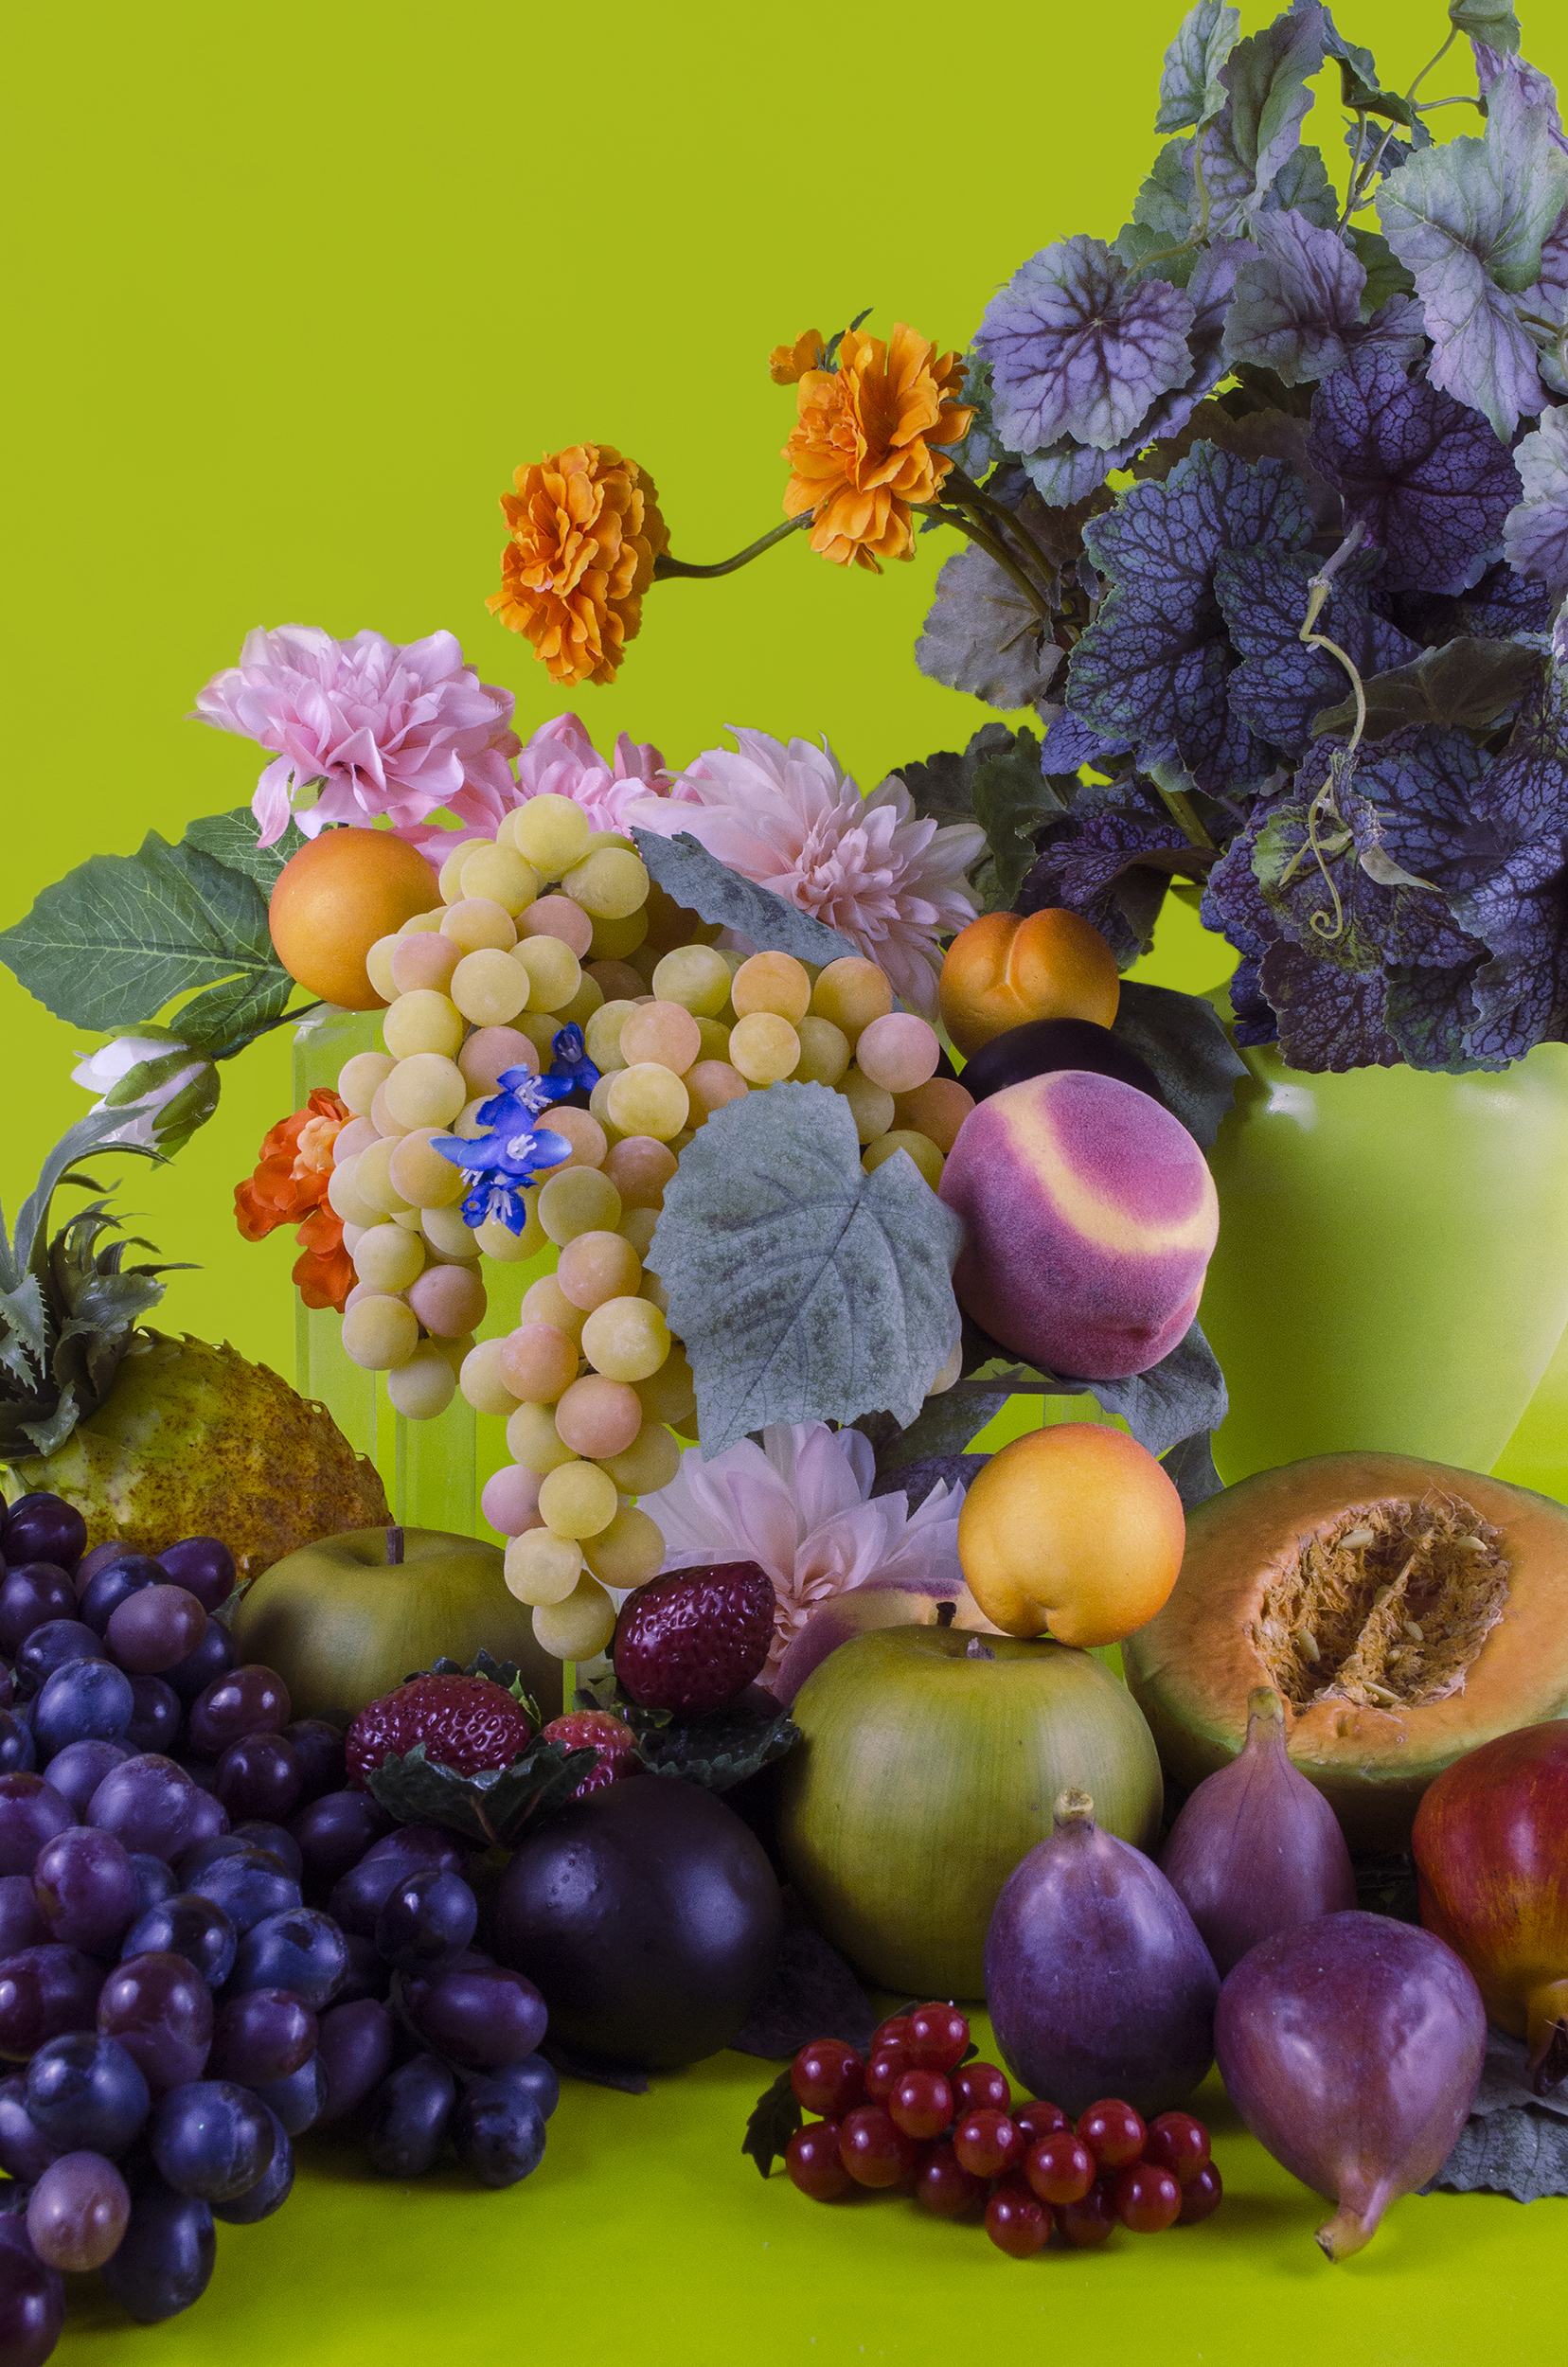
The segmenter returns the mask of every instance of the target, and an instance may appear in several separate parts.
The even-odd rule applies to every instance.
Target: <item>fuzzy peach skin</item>
[[[1114,955],[1101,934],[1077,913],[1050,907],[1025,917],[1007,911],[985,915],[960,931],[946,951],[939,986],[940,1016],[953,1043],[966,1059],[994,1037],[1032,1019],[1074,1017],[1111,1026],[1119,1002],[1119,979]]]
[[[1169,1596],[1182,1565],[1185,1522],[1178,1490],[1159,1463],[1130,1436],[1104,1424],[1061,1424],[1026,1434],[997,1451],[971,1486],[958,1521],[958,1556],[970,1592],[983,1615],[1008,1635],[1030,1636],[1046,1633],[1061,1644],[1085,1647],[1117,1643],[1151,1619]]]
[[[1061,1070],[1025,1080],[989,1096],[965,1120],[945,1165],[938,1195],[964,1221],[967,1238],[953,1277],[959,1305],[1007,1349],[1051,1371],[1092,1379],[1122,1379],[1153,1366],[1182,1339],[1196,1311],[1218,1231],[1218,1196],[1202,1152],[1183,1125],[1149,1096],[1120,1080],[1086,1071]]]

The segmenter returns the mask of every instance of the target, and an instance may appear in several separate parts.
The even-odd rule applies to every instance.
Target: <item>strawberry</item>
[[[506,1687],[486,1678],[425,1673],[362,1708],[349,1728],[345,1748],[349,1784],[364,1789],[367,1774],[389,1756],[402,1756],[422,1741],[427,1758],[467,1776],[509,1765],[526,1752],[533,1736],[528,1717]]]
[[[667,1574],[638,1588],[621,1609],[613,1646],[615,1676],[628,1698],[642,1706],[690,1714],[714,1709],[746,1688],[763,1668],[773,1637],[776,1597],[770,1578],[754,1560],[695,1566]]]
[[[616,1781],[641,1771],[636,1737],[624,1720],[605,1711],[571,1712],[550,1721],[542,1729],[542,1739],[562,1744],[568,1751],[591,1746],[597,1751],[597,1759],[568,1797],[580,1800]]]

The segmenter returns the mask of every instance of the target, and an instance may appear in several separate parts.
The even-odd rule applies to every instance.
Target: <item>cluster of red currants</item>
[[[951,2004],[932,2002],[880,2025],[865,2057],[837,2038],[815,2041],[798,2051],[792,2069],[792,2089],[803,2110],[819,2114],[791,2136],[785,2164],[795,2186],[816,2200],[837,2200],[853,2187],[903,2190],[941,2216],[958,2217],[984,2200],[986,2231],[996,2247],[1016,2258],[1027,2258],[1046,2245],[1054,2225],[1068,2247],[1102,2244],[1118,2222],[1140,2234],[1203,2220],[1216,2209],[1223,2192],[1203,2126],[1185,2112],[1167,2111],[1147,2125],[1131,2106],[1113,2098],[1092,2105],[1074,2124],[1060,2107],[1043,2099],[1014,2104],[1007,2077],[992,2063],[962,2060],[971,2042],[968,2020]]]

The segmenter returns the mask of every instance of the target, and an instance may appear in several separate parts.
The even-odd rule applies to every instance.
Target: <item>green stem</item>
[[[815,510],[808,510],[784,522],[724,561],[708,564],[698,564],[678,560],[667,551],[654,559],[654,580],[680,578],[717,578],[736,571],[767,550],[812,523]]]
[[[1060,572],[1018,514],[992,499],[962,471],[953,466],[945,481],[948,494],[955,493],[961,505],[977,517],[977,522],[988,525],[1000,540],[1009,533],[1024,548],[1023,559],[1035,563],[1042,578],[1041,588],[1043,592]]]
[[[1175,245],[1155,250],[1133,264],[1129,271],[1130,278],[1156,263],[1176,258],[1200,247],[1206,237],[1211,210],[1211,201],[1203,173],[1201,149],[1203,127],[1193,133],[1190,153],[1194,184],[1200,199],[1200,216],[1197,223],[1185,240]]]
[[[1356,113],[1358,131],[1347,186],[1346,203],[1337,226],[1342,234],[1349,221],[1363,154],[1368,117],[1364,110],[1357,109]]]
[[[1414,104],[1417,91],[1427,77],[1444,58],[1457,37],[1458,26],[1452,26],[1446,40],[1433,59],[1418,72],[1405,95],[1407,103]]]
[[[283,1025],[294,1024],[314,1011],[327,1007],[324,1000],[318,999],[286,1010],[229,1042],[214,1049],[209,1056],[214,1062],[233,1059],[264,1035]]]
[[[1042,594],[1030,579],[1007,547],[978,521],[960,508],[947,507],[938,502],[931,504],[912,504],[911,507],[917,512],[952,526],[985,552],[1023,594],[1030,608],[1043,624],[1049,622],[1049,610]]]

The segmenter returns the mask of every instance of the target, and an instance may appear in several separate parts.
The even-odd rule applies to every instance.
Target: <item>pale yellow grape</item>
[[[646,1259],[658,1220],[658,1211],[650,1208],[633,1208],[621,1215],[616,1230],[630,1244],[639,1258]]]
[[[613,1599],[594,1578],[584,1573],[569,1596],[556,1605],[542,1605],[534,1610],[533,1626],[536,1642],[553,1657],[579,1662],[591,1659],[607,1648],[615,1633],[616,1614]],[[548,1535],[545,1530],[532,1535]]]
[[[717,1020],[704,1017],[698,1020],[700,1041],[699,1059],[728,1061],[731,1026]]]
[[[579,1167],[556,1175],[541,1184],[538,1207],[539,1220],[547,1237],[562,1247],[580,1234],[595,1231],[616,1231],[622,1218],[622,1199],[613,1181],[600,1169]]]
[[[557,879],[586,854],[592,834],[590,821],[582,807],[567,797],[547,793],[528,799],[513,810],[501,829],[513,847],[545,879]]]
[[[934,1028],[916,1013],[896,1012],[870,1021],[858,1039],[855,1049],[856,1064],[867,1077],[895,1095],[913,1091],[935,1076],[940,1056],[940,1043]]]
[[[682,1079],[658,1063],[645,1061],[633,1064],[613,1074],[607,1104],[612,1121],[624,1134],[645,1134],[666,1141],[687,1125],[690,1099]]]
[[[829,1021],[809,1014],[795,1024],[802,1054],[793,1074],[796,1081],[833,1086],[845,1074],[850,1062],[850,1044],[843,1030]]]
[[[680,1468],[682,1450],[667,1427],[646,1418],[634,1442],[621,1453],[599,1458],[621,1493],[634,1496],[651,1493],[668,1485]],[[643,1383],[644,1390],[652,1384]]]
[[[650,1062],[664,1066],[678,1076],[683,1075],[702,1054],[702,1035],[697,1020],[682,1006],[673,1002],[656,999],[635,1006],[621,1025],[618,1046],[621,1057],[630,1065]]]
[[[624,919],[640,911],[647,899],[650,878],[639,857],[628,847],[602,846],[591,852],[562,876],[562,888],[595,919]]]
[[[542,1478],[563,1464],[576,1459],[556,1432],[553,1416],[546,1405],[522,1402],[507,1421],[507,1445],[512,1459]]]
[[[624,1209],[662,1207],[665,1187],[677,1171],[677,1159],[668,1147],[650,1136],[630,1136],[614,1146],[607,1156],[603,1170],[618,1190]]]
[[[646,983],[627,961],[609,959],[592,959],[585,967],[585,973],[593,978],[607,1002],[641,999],[646,989]]]
[[[460,1373],[463,1365],[475,1344],[475,1334],[469,1332],[451,1338],[435,1337],[427,1344],[438,1352],[447,1362],[455,1379]]]
[[[386,1212],[378,1210],[363,1198],[357,1188],[357,1175],[359,1161],[357,1157],[335,1166],[329,1180],[327,1194],[328,1203],[346,1224],[366,1229],[374,1225]]]
[[[497,1367],[501,1379],[516,1401],[534,1405],[552,1405],[578,1378],[579,1359],[577,1342],[555,1325],[525,1322],[499,1342]]]
[[[718,1110],[745,1095],[750,1089],[746,1079],[727,1060],[703,1059],[688,1071],[685,1079],[688,1096],[688,1117],[693,1128],[699,1128]]]
[[[450,1127],[455,1136],[471,1140],[489,1130],[481,1114],[491,1096],[485,1095],[472,1096],[465,1104]]]
[[[874,1019],[892,1011],[892,985],[876,964],[860,956],[846,956],[825,966],[812,990],[811,1008],[815,1015],[828,1019],[841,1028],[853,1045],[862,1029]]]
[[[514,921],[538,898],[541,881],[536,868],[512,847],[502,845],[478,845],[462,864],[459,877],[463,900],[485,899],[498,903]]]
[[[412,1130],[397,1142],[388,1164],[389,1180],[397,1191],[416,1209],[450,1206],[463,1196],[465,1188],[459,1167],[431,1148],[436,1133],[444,1130],[426,1127]]]
[[[375,1094],[395,1064],[395,1059],[387,1053],[365,1052],[353,1056],[346,1062],[338,1077],[337,1093],[354,1116],[368,1117]]]
[[[373,1292],[347,1308],[343,1319],[341,1340],[345,1353],[360,1367],[374,1370],[392,1370],[407,1362],[419,1347],[419,1325],[411,1308],[401,1298]]]
[[[610,1113],[609,1097],[615,1075],[624,1072],[615,1071],[600,1077],[592,1090],[589,1098],[589,1112],[605,1131],[607,1142],[612,1148],[626,1138],[623,1130],[615,1127]]]
[[[641,1261],[630,1242],[612,1230],[597,1230],[580,1233],[561,1249],[557,1271],[557,1282],[570,1302],[589,1312],[612,1299],[635,1293],[641,1281]]]
[[[863,1148],[885,1133],[892,1125],[895,1113],[892,1095],[862,1074],[858,1068],[851,1067],[832,1089],[846,1100],[853,1115],[859,1140]]]
[[[454,1060],[432,1051],[418,1053],[401,1059],[383,1088],[387,1111],[406,1131],[426,1128],[438,1129],[451,1123],[463,1111],[467,1097],[467,1083]]]
[[[599,984],[585,971],[581,974],[577,990],[560,1008],[558,1015],[561,1024],[574,1023],[583,1027],[601,1006],[605,998]]]
[[[529,1037],[513,1026],[495,1026],[481,1028],[468,1038],[456,1058],[471,1095],[491,1093],[496,1089],[500,1076],[508,1068],[521,1065],[534,1074],[539,1074],[539,1053]]]
[[[580,965],[569,947],[556,935],[526,936],[512,950],[510,957],[526,975],[528,988],[526,1008],[531,1012],[556,1012],[576,994],[582,979]]]
[[[439,907],[412,917],[401,924],[397,934],[403,939],[416,934],[438,934],[444,914],[444,907]]]
[[[342,1222],[342,1243],[351,1259],[357,1242],[369,1228],[350,1222]]]
[[[475,841],[464,841],[441,864],[438,875],[438,887],[444,905],[450,906],[461,897],[461,875],[464,864],[474,849]]]
[[[420,1236],[422,1212],[417,1206],[393,1210],[390,1220],[394,1225]]]
[[[612,829],[601,829],[592,831],[586,845],[585,854],[591,854],[602,848],[615,848],[634,852],[634,843],[629,834]]]
[[[623,964],[645,942],[650,922],[645,909],[623,918],[597,917],[594,919],[590,950],[595,960],[609,960]]]
[[[534,935],[552,935],[561,940],[580,962],[586,957],[591,948],[594,924],[589,916],[569,896],[551,894],[539,899],[519,917],[518,926],[520,939]]]
[[[602,1302],[586,1317],[581,1337],[582,1351],[596,1370],[614,1379],[635,1383],[648,1379],[660,1369],[671,1352],[671,1338],[662,1312],[648,1302],[634,1295],[618,1295]]]
[[[377,1138],[378,1130],[370,1117],[355,1117],[348,1120],[339,1129],[332,1145],[332,1165],[339,1165],[356,1155]]]
[[[555,1106],[548,1112],[548,1130],[569,1141],[573,1146],[567,1161],[557,1163],[550,1172],[559,1173],[568,1166],[601,1167],[609,1147],[604,1130],[590,1112],[572,1106]]]
[[[483,949],[461,957],[450,985],[451,999],[464,1018],[478,1027],[508,1024],[524,1007],[528,998],[529,983],[510,953],[497,949]]]
[[[421,1420],[435,1418],[446,1410],[455,1393],[456,1381],[452,1366],[434,1343],[424,1343],[407,1362],[388,1373],[386,1393],[394,1408],[408,1419]]]
[[[925,1182],[935,1190],[939,1184],[945,1161],[935,1144],[927,1137],[909,1130],[892,1130],[880,1136],[865,1149],[862,1161],[863,1167],[868,1174],[900,1150],[908,1154]]]
[[[407,1207],[409,1203],[392,1183],[390,1177],[390,1159],[397,1146],[394,1140],[381,1139],[363,1152],[354,1166],[352,1188],[361,1201],[380,1216],[390,1216]],[[334,1169],[334,1176],[343,1171]]]
[[[536,1526],[509,1539],[504,1560],[505,1582],[516,1599],[539,1608],[566,1604],[571,1598],[582,1575],[584,1557],[579,1542],[552,1535],[546,1528]]]
[[[481,1251],[476,1233],[468,1226],[457,1204],[442,1206],[426,1205],[420,1209],[420,1231],[427,1243],[445,1258],[467,1262],[476,1261]]]
[[[476,1412],[494,1416],[510,1416],[520,1401],[506,1386],[501,1368],[502,1340],[487,1340],[477,1344],[463,1360],[459,1375],[459,1386],[466,1400]]]
[[[589,1569],[604,1585],[620,1590],[637,1587],[657,1574],[665,1557],[666,1540],[654,1519],[637,1507],[622,1506],[607,1528],[586,1541],[582,1550]]]
[[[554,1062],[554,1039],[561,1023],[556,1014],[523,1009],[514,1023],[515,1031],[521,1032],[528,1042],[533,1053],[536,1072],[543,1075]],[[525,986],[529,983],[525,972]]]
[[[387,1087],[384,1082],[378,1090],[371,1107],[371,1123],[378,1137],[399,1139],[410,1130],[400,1122],[393,1114],[387,1103]]]
[[[435,1337],[454,1338],[475,1330],[487,1312],[488,1299],[486,1289],[476,1267],[452,1263],[427,1269],[407,1288],[408,1300],[424,1329]]]
[[[449,906],[441,924],[441,933],[467,953],[485,949],[509,951],[516,941],[516,926],[504,906],[488,897],[464,897]]]
[[[681,1343],[672,1341],[667,1360],[650,1377],[633,1384],[644,1408],[645,1420],[653,1423],[669,1423],[685,1428],[695,1408],[695,1388],[690,1367]]]
[[[357,1278],[376,1290],[393,1293],[404,1291],[423,1271],[425,1260],[423,1245],[419,1237],[391,1222],[369,1226],[361,1236],[354,1260]]]
[[[646,1272],[638,1294],[655,1308],[668,1318],[669,1304],[669,1295],[660,1277],[655,1272]]]
[[[588,1058],[602,1074],[630,1065],[619,1051],[619,1039],[624,1024],[638,1006],[628,998],[605,1001],[590,1019],[584,1032]]]
[[[579,1343],[586,1313],[567,1299],[553,1273],[542,1277],[527,1289],[521,1302],[519,1318],[520,1324],[543,1323],[564,1331],[575,1343]]]
[[[502,1219],[489,1218],[474,1230],[473,1237],[483,1255],[502,1263],[516,1263],[530,1260],[544,1247],[546,1238],[537,1216],[538,1185],[527,1189],[522,1194],[526,1214],[523,1230],[515,1235]]]
[[[633,1387],[592,1372],[571,1381],[555,1404],[555,1421],[560,1437],[579,1454],[596,1460],[626,1450],[636,1438],[644,1423],[641,1405]]]
[[[438,925],[432,933],[413,936],[400,935],[394,939],[390,966],[394,988],[399,995],[421,989],[445,992],[461,954],[458,947],[439,934]]]
[[[382,1024],[387,1052],[400,1060],[419,1054],[434,1054],[454,1059],[465,1038],[466,1023],[448,993],[423,988],[400,996],[384,1014]]]
[[[680,1005],[699,1019],[714,1017],[730,1000],[730,971],[722,955],[711,946],[693,943],[664,954],[654,969],[652,984],[655,996]]]
[[[751,1084],[765,1086],[790,1077],[799,1060],[802,1045],[794,1028],[787,1019],[770,1012],[758,1011],[739,1017],[730,1036],[730,1064]]]
[[[573,1461],[555,1468],[543,1478],[538,1504],[541,1515],[551,1533],[579,1540],[593,1537],[608,1527],[619,1509],[618,1493],[612,1478],[590,1461]]]
[[[383,1003],[390,1004],[399,992],[392,971],[392,954],[399,942],[395,932],[377,940],[365,954],[365,970],[371,985]]]
[[[739,1018],[762,1012],[780,1016],[792,1024],[805,1015],[811,1005],[811,982],[804,966],[795,958],[779,952],[762,952],[749,957],[738,968],[731,983],[731,1002]]]
[[[517,1465],[507,1465],[491,1474],[481,1491],[481,1509],[486,1522],[509,1539],[542,1526],[537,1509],[539,1480]]]

